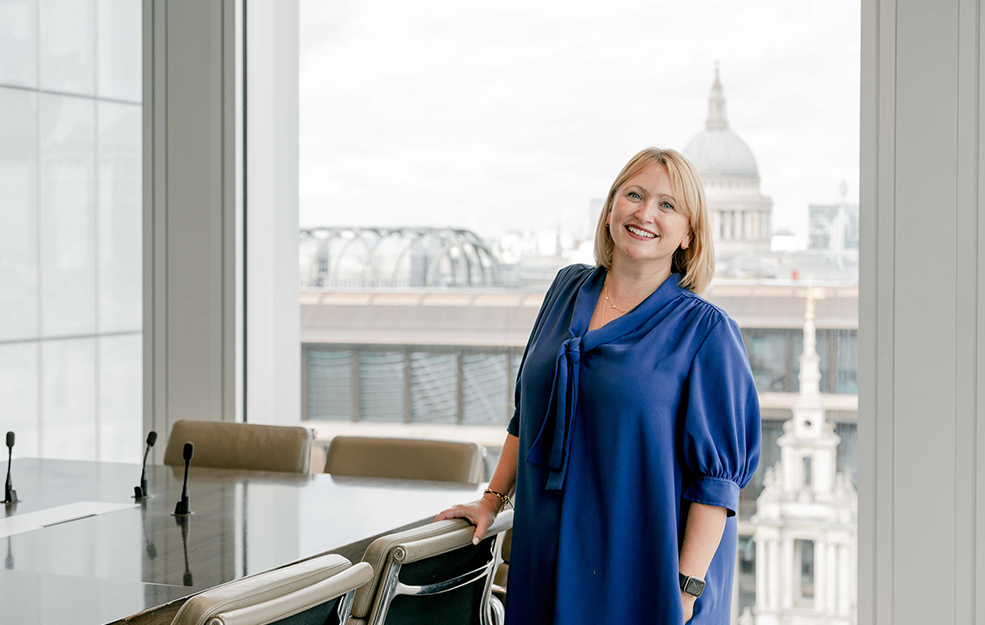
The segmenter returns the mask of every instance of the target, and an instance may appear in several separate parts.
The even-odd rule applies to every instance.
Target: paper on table
[[[13,535],[115,511],[138,507],[140,504],[128,503],[79,502],[0,519],[0,538]]]

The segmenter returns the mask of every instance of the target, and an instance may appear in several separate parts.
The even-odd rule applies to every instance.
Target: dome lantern
[[[722,91],[722,86],[720,81],[719,64],[716,60],[715,67],[715,78],[709,103],[709,112],[706,127],[707,130],[718,130],[727,129],[728,125],[725,110],[725,100]]]

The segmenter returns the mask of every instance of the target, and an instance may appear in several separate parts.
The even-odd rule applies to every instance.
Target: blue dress
[[[514,529],[506,611],[506,625],[629,623],[683,624],[678,575],[679,554],[690,500],[728,509],[724,536],[705,577],[707,584],[689,623],[723,625],[729,623],[737,535],[736,516],[740,490],[752,477],[758,465],[761,432],[757,392],[737,324],[721,310],[679,285],[680,275],[674,274],[633,310],[598,329],[587,331],[606,273],[603,268],[574,265],[561,270],[547,294],[528,343],[516,385],[516,409],[507,431],[519,437]]]

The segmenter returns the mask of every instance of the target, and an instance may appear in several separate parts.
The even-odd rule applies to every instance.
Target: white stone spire
[[[706,129],[711,130],[722,129],[726,129],[728,125],[725,110],[725,102],[720,77],[719,64],[716,60],[715,67],[715,79],[709,100],[709,112],[706,124]]]
[[[815,295],[823,297],[810,283],[806,294],[803,351],[800,357],[799,392],[793,407],[792,418],[783,424],[784,433],[777,442],[781,449],[780,462],[765,470],[764,488],[757,502],[757,510],[751,521],[756,527],[754,538],[756,545],[756,592],[755,625],[785,625],[803,623],[822,625],[854,625],[857,621],[857,598],[854,575],[857,565],[857,494],[848,475],[837,473],[837,449],[840,439],[834,432],[833,424],[826,423],[820,388],[820,360],[816,348]],[[804,575],[806,562],[811,562],[809,580]]]

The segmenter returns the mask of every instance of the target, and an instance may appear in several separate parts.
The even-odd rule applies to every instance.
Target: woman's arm
[[[685,527],[684,540],[679,558],[679,572],[685,575],[704,578],[723,536],[727,515],[725,508],[691,502]],[[681,590],[681,596],[686,623],[693,614],[695,598]]]
[[[454,518],[464,518],[476,526],[472,543],[476,544],[484,538],[487,530],[503,507],[502,501],[495,495],[486,492],[480,500],[471,503],[458,505],[442,512],[436,517],[435,521]],[[507,495],[511,495],[516,481],[518,450],[518,437],[508,434],[505,441],[500,458],[488,487],[491,490]]]

